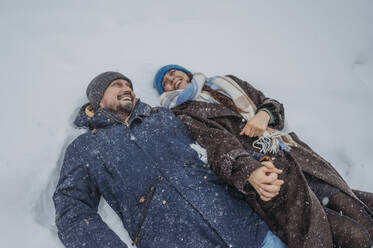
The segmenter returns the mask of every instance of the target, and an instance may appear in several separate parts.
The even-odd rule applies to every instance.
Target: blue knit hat
[[[190,71],[183,67],[178,65],[172,64],[171,65],[167,65],[160,68],[157,72],[155,76],[153,84],[154,88],[158,91],[159,94],[161,94],[165,91],[164,90],[162,86],[162,82],[163,78],[168,71],[174,69],[182,71],[186,73],[190,78],[191,80],[192,74]]]

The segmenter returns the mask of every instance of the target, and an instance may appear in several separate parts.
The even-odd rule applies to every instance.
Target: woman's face
[[[163,78],[162,83],[163,88],[166,92],[169,91],[177,90],[181,90],[187,87],[187,85],[189,82],[190,81],[188,75],[184,72],[179,70],[173,69],[167,72]]]

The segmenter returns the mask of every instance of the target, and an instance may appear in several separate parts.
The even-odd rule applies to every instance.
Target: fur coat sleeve
[[[249,97],[255,104],[257,108],[257,112],[264,108],[270,111],[272,115],[270,116],[275,119],[268,125],[271,127],[278,130],[282,130],[284,126],[284,123],[285,117],[283,104],[274,99],[269,98],[264,95],[261,91],[255,88],[247,82],[240,79],[232,75],[226,75],[229,77],[239,84],[240,86],[246,93]]]

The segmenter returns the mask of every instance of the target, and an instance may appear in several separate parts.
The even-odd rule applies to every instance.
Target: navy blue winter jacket
[[[195,142],[186,127],[168,108],[152,108],[139,100],[127,124],[109,110],[99,110],[91,118],[86,115],[84,105],[75,121],[76,126],[87,128],[87,132],[73,141],[66,150],[59,182],[53,197],[56,209],[56,222],[60,239],[67,248],[121,248],[127,247],[111,229],[105,224],[97,213],[101,195],[120,217],[131,238],[138,247],[156,248],[165,247],[195,248],[220,247],[260,247],[268,230],[266,225],[234,189],[230,188],[219,178],[200,160],[196,151],[189,146]]]

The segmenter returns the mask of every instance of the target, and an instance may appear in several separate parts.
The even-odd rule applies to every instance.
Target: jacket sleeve
[[[181,119],[187,126],[199,144],[206,149],[208,160],[212,170],[225,181],[225,182],[234,187],[243,194],[249,194],[251,189],[248,179],[252,171],[253,171],[262,165],[251,156],[248,153],[237,138],[218,123],[212,120],[200,119],[176,112],[177,117]]]
[[[269,114],[271,118],[269,124],[269,126],[275,129],[280,130],[284,129],[284,123],[285,117],[283,104],[274,99],[268,98],[260,91],[255,88],[247,82],[240,79],[232,75],[227,75],[240,85],[250,98],[255,104],[257,108],[257,112],[261,110],[265,111]]]
[[[63,165],[61,171],[59,182],[53,197],[56,210],[56,223],[58,230],[58,235],[63,244],[68,248],[79,248],[81,247],[100,248],[104,247],[109,248],[127,248],[127,246],[103,221],[97,212],[101,195],[98,190],[88,172],[88,162],[84,163],[80,157],[80,153],[71,144],[66,151]]]

